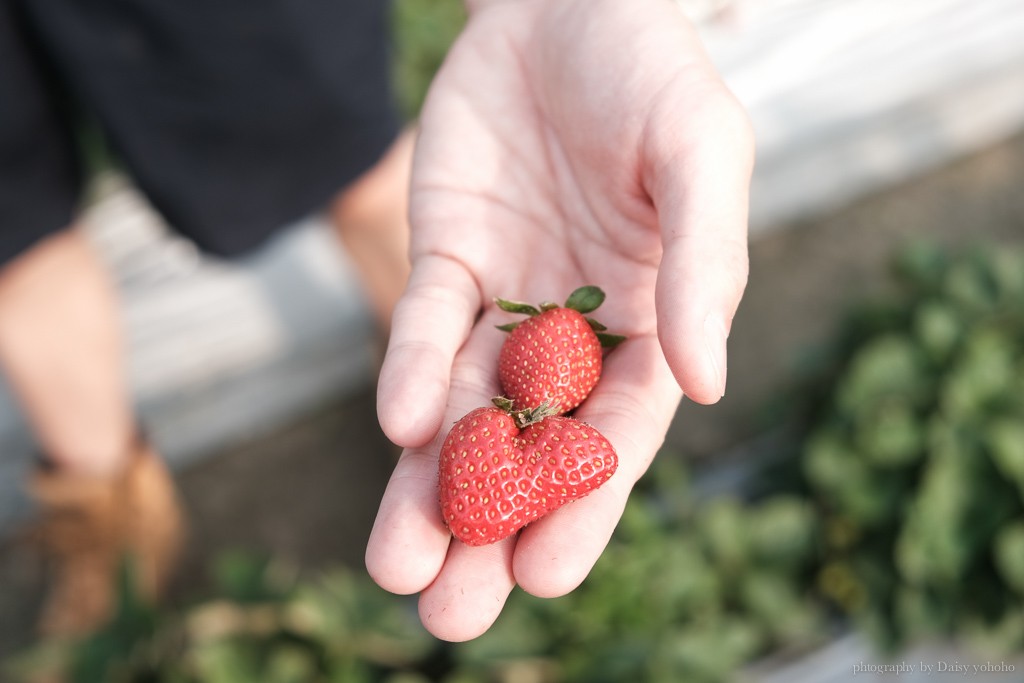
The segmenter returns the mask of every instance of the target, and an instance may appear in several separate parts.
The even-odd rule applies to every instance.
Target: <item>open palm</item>
[[[475,12],[434,83],[424,110],[413,172],[411,203],[413,273],[394,317],[392,336],[380,381],[378,412],[384,432],[405,450],[385,494],[367,551],[367,569],[384,588],[399,593],[421,592],[420,611],[425,626],[441,639],[461,640],[478,636],[494,621],[515,583],[540,597],[562,595],[580,584],[606,545],[632,487],[660,446],[683,391],[699,402],[715,402],[725,389],[725,339],[746,280],[746,213],[753,144],[746,119],[706,59],[694,34],[673,6],[663,0],[510,0],[484,5]],[[620,471],[601,489],[495,545],[471,548],[452,539],[441,518],[437,496],[437,459],[441,442],[453,421],[497,395],[497,355],[504,336],[493,325],[510,320],[490,303],[495,296],[530,301],[559,300],[584,283],[598,285],[609,294],[599,317],[612,331],[630,338],[607,358],[601,382],[576,415],[600,429],[620,454]]]

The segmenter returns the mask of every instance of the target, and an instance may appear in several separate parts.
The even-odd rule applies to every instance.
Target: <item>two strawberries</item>
[[[442,446],[439,465],[440,502],[443,518],[453,534],[467,545],[482,545],[497,542],[519,531],[523,526],[596,489],[612,476],[618,465],[616,453],[607,440],[592,426],[564,415],[581,404],[600,379],[604,348],[614,347],[625,338],[607,333],[603,325],[585,316],[602,304],[605,295],[598,287],[588,286],[575,290],[563,306],[547,303],[537,306],[498,299],[495,303],[504,311],[528,315],[525,320],[498,327],[509,333],[499,355],[499,380],[505,395],[494,400],[494,406],[477,408],[455,423]]]

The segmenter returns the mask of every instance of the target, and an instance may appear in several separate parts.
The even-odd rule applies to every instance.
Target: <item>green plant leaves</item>
[[[890,334],[869,341],[856,351],[837,390],[837,407],[850,415],[869,407],[879,400],[893,399],[916,403],[925,399],[929,394],[930,378],[919,349],[910,337],[904,335]]]
[[[1012,523],[1001,530],[995,538],[993,550],[995,563],[1001,577],[1018,595],[1024,595],[1024,520]]]
[[[1024,424],[1021,420],[1004,417],[996,417],[989,423],[985,432],[985,441],[992,458],[1002,475],[1015,484],[1024,496]]]
[[[979,249],[956,255],[927,245],[917,245],[900,255],[897,265],[901,288],[893,297],[853,316],[837,359],[836,373],[802,451],[802,469],[821,512],[825,555],[818,580],[823,592],[885,645],[892,646],[916,637],[959,634],[990,647],[1024,643],[1024,604],[1024,374],[1024,251],[1011,249]]]
[[[668,455],[658,458],[629,501],[615,535],[583,586],[563,598],[542,601],[515,590],[491,632],[467,644],[444,645],[425,634],[410,601],[381,592],[364,574],[341,568],[318,577],[300,577],[279,563],[228,554],[217,564],[218,597],[177,613],[156,613],[124,591],[120,621],[77,649],[39,654],[50,669],[76,665],[81,680],[121,683],[227,683],[256,680],[272,683],[489,683],[526,680],[560,683],[727,681],[748,661],[778,647],[805,646],[826,634],[826,606],[838,608],[882,646],[895,646],[923,636],[954,636],[991,652],[1004,653],[1024,647],[1024,257],[1014,249],[959,255],[919,246],[900,258],[901,294],[852,316],[829,383],[813,396],[813,420],[786,471],[795,473],[748,497],[700,498],[685,467]],[[577,306],[595,307],[593,293],[583,292]],[[537,308],[512,302],[508,306],[528,315]]]

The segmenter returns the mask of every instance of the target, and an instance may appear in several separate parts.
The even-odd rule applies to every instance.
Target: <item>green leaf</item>
[[[746,565],[750,557],[751,546],[749,532],[749,519],[746,515],[741,503],[733,498],[716,498],[701,510],[697,523],[697,529],[701,539],[708,551],[709,556],[719,569],[736,572]]]
[[[856,443],[865,459],[874,465],[884,468],[897,468],[905,466],[920,458],[924,450],[925,440],[924,431],[912,411],[904,402],[896,400],[882,400],[862,411],[856,424]]]
[[[976,263],[969,260],[963,259],[954,264],[945,275],[943,286],[944,292],[949,299],[956,305],[967,311],[984,312],[990,311],[996,302],[996,296],[995,286],[990,277]]]
[[[896,273],[906,279],[915,289],[922,290],[937,288],[948,266],[948,255],[936,244],[929,242],[921,241],[908,246],[899,253],[895,261]]]
[[[271,558],[241,551],[227,551],[216,558],[213,570],[216,583],[223,594],[229,599],[243,603],[282,599],[288,594],[290,587],[278,576],[274,575]]]
[[[997,569],[1002,578],[1017,592],[1024,594],[1024,522],[1017,522],[1000,531],[994,542],[994,558]]]
[[[947,359],[956,346],[963,333],[963,323],[959,318],[955,308],[947,304],[934,301],[929,301],[920,305],[915,312],[913,323],[915,333],[922,345],[933,358],[940,360]]]
[[[999,418],[994,420],[989,424],[986,434],[986,441],[995,464],[1003,475],[1017,484],[1021,491],[1024,491],[1024,426],[1018,420],[1009,418]]]
[[[1024,615],[1018,610],[1009,608],[1001,617],[994,621],[983,618],[966,619],[958,630],[964,635],[965,645],[977,652],[993,653],[1003,656],[1019,652],[1024,644]]]
[[[584,314],[594,311],[605,301],[605,293],[599,288],[595,286],[585,286],[579,288],[572,292],[566,301],[565,307],[572,309]]]
[[[817,520],[814,511],[808,502],[795,496],[784,496],[780,495],[765,500],[750,509],[750,533],[752,546],[757,556],[762,562],[787,566],[797,565],[807,561],[812,555]]]
[[[262,679],[268,683],[303,683],[314,680],[316,675],[316,663],[312,652],[301,646],[289,644],[281,644],[267,653],[267,660],[262,673]]]
[[[1000,249],[988,254],[988,266],[993,280],[996,284],[1002,297],[1006,299],[1012,299],[1024,293],[1024,253],[1018,250],[1006,250]]]
[[[750,610],[750,621],[760,620],[770,632],[791,637],[795,639],[812,634],[817,624],[817,616],[802,599],[800,583],[788,575],[766,571],[751,571],[741,578],[738,588],[738,596],[746,610]]]
[[[498,329],[505,332],[510,332],[518,327],[522,322],[518,321],[494,326]]]
[[[927,591],[911,586],[900,585],[893,597],[894,615],[904,630],[917,636],[929,636],[936,637],[952,625],[951,602],[933,591]]]
[[[196,652],[193,660],[201,680],[216,681],[220,683],[248,683],[262,678],[259,661],[261,652],[253,644],[230,640],[224,640],[203,647]]]
[[[616,347],[627,339],[627,336],[611,334],[603,332],[596,332],[596,335],[601,344],[602,348],[611,349]]]
[[[539,315],[540,311],[534,306],[526,303],[495,298],[494,302],[500,309],[506,312],[524,314],[531,316]]]
[[[607,327],[593,318],[587,317],[585,319],[591,328],[596,332],[602,332],[607,330]]]
[[[852,358],[845,376],[837,390],[837,402],[840,410],[847,414],[853,414],[867,406],[871,406],[879,400],[891,396],[904,397],[912,401],[928,395],[927,389],[928,378],[920,349],[907,335],[889,334],[871,340],[860,347]]]
[[[896,540],[895,555],[896,565],[905,581],[920,587],[928,586],[947,591],[963,580],[978,546],[984,539],[968,533],[972,529],[969,525],[979,501],[977,488],[980,484],[974,471],[976,462],[982,459],[954,434],[952,443],[933,446],[934,455],[923,470],[915,497],[909,501],[904,522]],[[939,448],[949,449],[940,453]]]

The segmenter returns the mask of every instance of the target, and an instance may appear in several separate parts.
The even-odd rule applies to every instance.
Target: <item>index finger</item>
[[[415,261],[406,290],[395,309],[389,343],[379,378],[377,397],[377,411],[382,430],[397,445],[408,448],[423,446],[438,434],[448,399],[452,366],[456,354],[468,337],[482,304],[481,294],[476,281],[469,271],[455,259],[442,255],[428,254]]]

